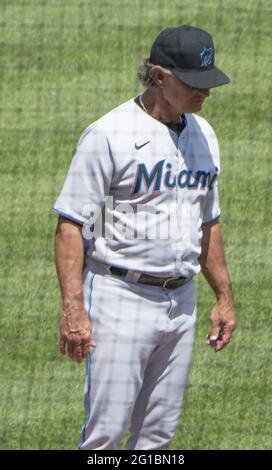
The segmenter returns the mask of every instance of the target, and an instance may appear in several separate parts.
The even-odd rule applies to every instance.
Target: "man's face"
[[[209,95],[209,89],[193,89],[180,80],[173,76],[167,75],[165,81],[162,91],[164,98],[178,114],[185,112],[190,113],[197,112],[201,111],[203,102]]]

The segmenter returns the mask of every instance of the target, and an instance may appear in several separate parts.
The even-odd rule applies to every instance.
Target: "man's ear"
[[[156,64],[152,69],[152,78],[154,82],[159,88],[163,88],[165,84],[166,76],[165,72],[164,72],[160,66],[156,66]]]

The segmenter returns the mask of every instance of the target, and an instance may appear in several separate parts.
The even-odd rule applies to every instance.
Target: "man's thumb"
[[[210,340],[212,341],[216,341],[219,337],[220,332],[220,328],[216,326],[217,327],[212,327],[210,335]]]

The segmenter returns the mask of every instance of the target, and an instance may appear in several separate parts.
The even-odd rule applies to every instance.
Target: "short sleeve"
[[[90,126],[82,135],[77,146],[76,152],[73,158],[60,194],[56,201],[52,210],[58,214],[80,223],[85,223],[88,219],[88,207],[92,206],[103,207],[105,201],[105,197],[108,196],[113,175],[113,165],[109,145],[104,131],[95,126]]]
[[[211,180],[209,181],[207,194],[206,194],[203,213],[203,223],[208,223],[219,218],[221,213],[219,203],[218,179],[220,172],[220,151],[218,142],[217,137],[213,129],[207,121],[205,120],[203,124],[205,128],[205,133],[207,137],[207,141],[208,145],[214,168],[211,172]]]
[[[217,179],[212,189],[208,191],[205,202],[203,214],[203,223],[207,223],[211,222],[219,217],[221,213],[219,205],[219,201],[218,184]]]

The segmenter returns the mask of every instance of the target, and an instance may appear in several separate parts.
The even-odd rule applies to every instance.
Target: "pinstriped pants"
[[[84,282],[85,307],[93,323],[93,337],[97,346],[87,359],[85,397],[85,404],[87,411],[87,419],[82,429],[79,449],[94,450],[115,450],[120,448],[120,442],[126,431],[131,431],[127,444],[127,449],[144,450],[163,449],[168,447],[177,427],[184,391],[186,384],[190,365],[194,338],[194,330],[196,315],[195,285],[193,280],[173,291],[165,290],[160,287],[149,286],[129,282],[107,275],[93,274],[89,271]]]

